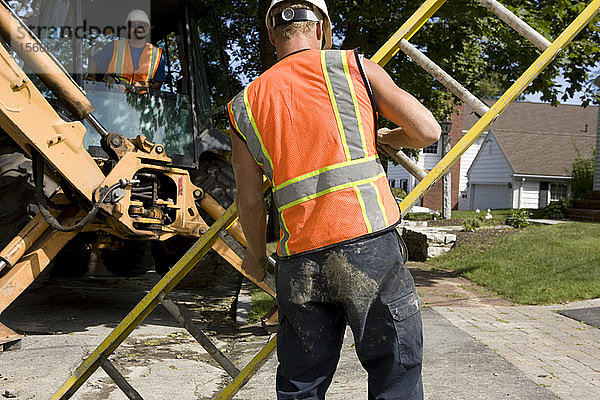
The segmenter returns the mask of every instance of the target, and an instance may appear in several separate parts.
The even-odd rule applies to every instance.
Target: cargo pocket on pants
[[[393,323],[395,328],[397,338],[398,350],[398,358],[401,364],[407,368],[413,367],[422,363],[422,349],[423,345],[422,332],[422,323],[420,309],[421,309],[420,300],[416,292],[411,293],[391,302],[388,306],[394,321]]]

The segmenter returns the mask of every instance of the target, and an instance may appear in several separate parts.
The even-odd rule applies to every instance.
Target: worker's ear
[[[275,47],[276,47],[276,44],[274,39],[272,30],[269,29],[268,32],[269,39],[271,44]]]
[[[323,37],[323,21],[321,20],[317,23],[316,28],[316,37],[319,42],[322,43]],[[322,49],[322,44],[321,47]]]

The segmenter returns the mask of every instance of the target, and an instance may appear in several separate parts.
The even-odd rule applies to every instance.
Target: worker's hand
[[[256,258],[248,252],[244,258],[242,264],[242,270],[251,276],[255,278],[258,282],[262,282],[265,278],[267,270],[268,261],[265,255],[261,260],[256,260]]]
[[[385,128],[380,128],[377,133],[377,139],[379,144],[384,144],[388,145],[397,150],[398,150],[404,147],[405,133],[401,127],[398,127],[392,130]]]

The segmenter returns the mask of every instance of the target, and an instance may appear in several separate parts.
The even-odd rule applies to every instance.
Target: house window
[[[423,153],[426,154],[437,154],[438,152],[438,142],[436,142],[431,145],[427,147],[423,148]]]
[[[389,182],[389,184],[391,188],[395,188],[396,187],[395,182],[396,182],[395,179],[390,179]]]
[[[568,192],[567,185],[562,183],[551,183],[550,186],[550,201],[555,201],[562,200],[567,198]]]
[[[408,180],[406,179],[401,179],[400,182],[400,188],[406,192],[407,194],[408,192]]]

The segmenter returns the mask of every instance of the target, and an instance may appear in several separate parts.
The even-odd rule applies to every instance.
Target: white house
[[[467,196],[470,209],[503,208],[542,208],[548,205],[550,201],[567,198],[570,192],[572,165],[578,151],[585,157],[589,157],[595,144],[597,124],[598,107],[583,108],[575,105],[560,105],[556,107],[539,103],[515,103],[491,126],[487,136],[467,172],[468,185]]]
[[[598,118],[598,107],[583,108],[575,105],[560,105],[556,107],[542,103],[514,102],[490,127],[490,131],[485,133],[460,157],[458,170],[453,171],[452,181],[458,180],[458,188],[453,187],[453,198],[458,198],[457,206],[458,210],[497,208],[535,208],[547,206],[549,201],[566,197],[570,190],[569,183],[572,163],[576,155],[575,146],[585,156],[589,156],[596,137]],[[465,106],[459,116],[454,116],[451,134],[455,143],[479,120],[469,106]],[[401,167],[390,164],[388,166],[388,178],[393,186],[402,188],[409,193],[419,182]],[[441,144],[436,144],[421,150],[417,164],[427,170],[433,168],[441,158]],[[596,173],[596,184],[600,189],[600,174]],[[600,151],[595,154],[600,161]]]
[[[467,171],[485,138],[486,134],[485,132],[463,155],[452,168],[452,205],[454,209],[468,209],[467,188]],[[465,106],[460,108],[459,113],[453,115],[451,128],[449,134],[453,145],[457,143],[464,135],[470,127],[465,126],[464,120],[467,119],[472,126],[471,121],[476,121],[476,117],[470,107]],[[419,182],[403,168],[389,163],[387,172],[390,183],[392,187],[398,187],[404,189],[408,194]],[[417,163],[422,168],[426,170],[432,169],[440,160],[442,156],[442,147],[441,140],[428,147],[420,150]],[[440,209],[442,200],[441,189],[437,183],[424,197],[423,202],[424,206],[435,209]]]

